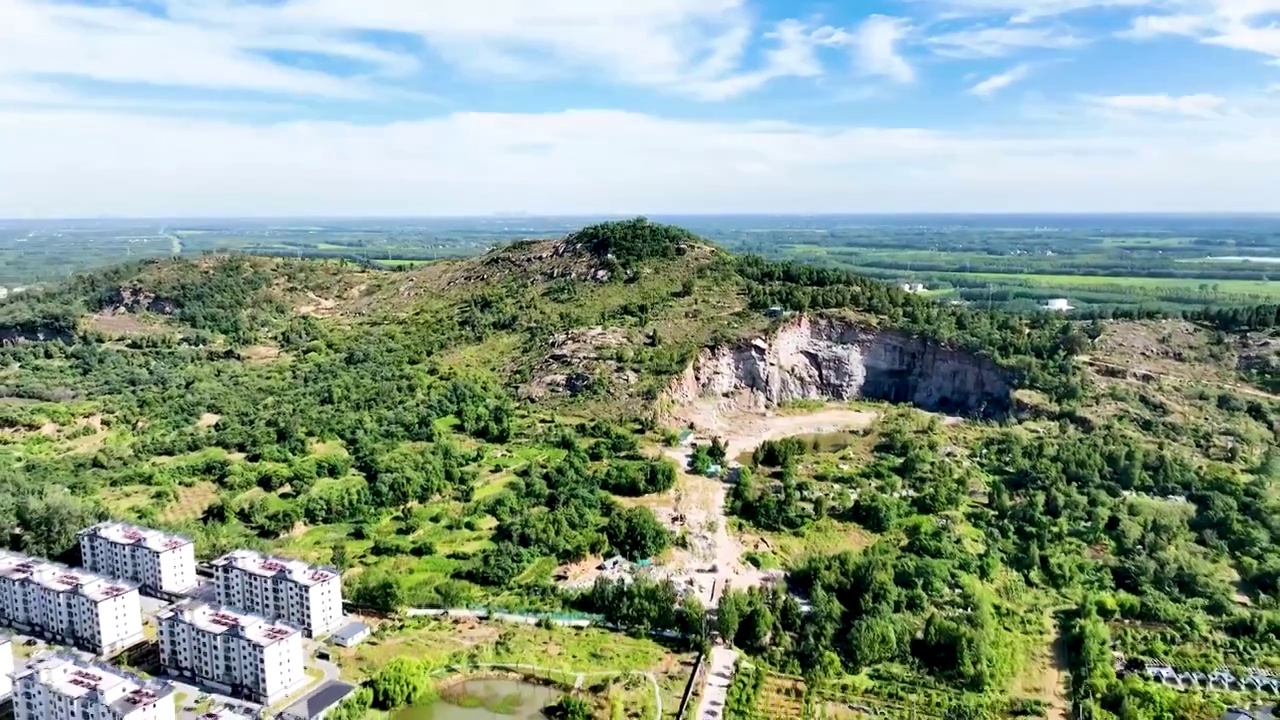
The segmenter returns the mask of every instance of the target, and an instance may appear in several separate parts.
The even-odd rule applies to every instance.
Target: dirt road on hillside
[[[729,459],[753,450],[765,441],[798,435],[825,433],[869,427],[879,415],[875,412],[837,408],[822,410],[813,413],[780,415],[722,412],[712,403],[699,403],[684,409],[677,417],[681,422],[694,428],[693,442],[706,442],[717,436],[725,442]],[[682,478],[683,488],[681,505],[675,509],[686,516],[686,526],[695,534],[695,547],[707,547],[709,556],[698,559],[714,564],[715,589],[713,598],[710,583],[703,588],[703,601],[712,605],[727,586],[740,589],[761,584],[766,574],[741,562],[743,547],[729,532],[725,506],[728,485],[721,480],[696,476],[685,473]],[[687,467],[690,449],[682,447],[667,449],[667,455],[680,465],[682,472]]]

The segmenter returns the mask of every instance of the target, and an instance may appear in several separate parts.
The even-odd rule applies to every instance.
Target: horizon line
[[[571,213],[565,214],[503,213],[443,215],[194,215],[84,216],[46,217],[0,217],[0,223],[43,222],[166,221],[196,221],[200,222],[238,220],[266,221],[297,220],[344,221],[479,220],[597,219],[604,218],[717,218],[732,217],[755,218],[906,217],[1155,217],[1178,218],[1280,218],[1280,210],[1234,211],[1159,211],[1143,210],[1121,211],[909,211],[735,212]]]

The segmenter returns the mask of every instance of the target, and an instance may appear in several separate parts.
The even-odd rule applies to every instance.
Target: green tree
[[[348,581],[348,586],[345,590],[345,594],[353,605],[378,611],[390,613],[398,611],[405,603],[404,592],[398,576],[381,569],[372,569],[361,573]]]
[[[614,550],[625,557],[635,560],[651,558],[659,554],[666,549],[670,541],[670,533],[656,518],[649,508],[642,506],[637,506],[616,511],[609,520],[605,528],[605,534]]]
[[[890,660],[895,656],[898,645],[897,633],[893,621],[889,616],[862,616],[851,625],[849,632],[849,659],[855,670],[857,670]]]
[[[739,591],[729,590],[722,593],[717,608],[717,629],[722,639],[732,644],[737,636],[740,626],[747,611],[747,596]]]
[[[345,571],[350,567],[349,562],[348,550],[346,542],[339,540],[333,543],[331,547],[331,565],[341,571]]]
[[[390,660],[370,681],[369,685],[372,695],[372,707],[384,710],[389,710],[426,701],[433,695],[433,688],[430,681],[430,667],[420,660],[414,658],[401,657]]]

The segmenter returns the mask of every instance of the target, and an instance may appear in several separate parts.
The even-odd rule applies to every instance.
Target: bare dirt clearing
[[[101,312],[90,316],[85,320],[85,324],[91,329],[110,336],[155,335],[162,335],[174,332],[174,328],[162,323],[160,317],[150,316],[140,317],[134,314],[110,312]]]
[[[713,602],[710,580],[714,580],[716,596],[727,586],[741,588],[760,585],[768,574],[742,563],[743,545],[729,531],[725,508],[727,485],[723,480],[692,475],[682,472],[671,513],[676,517],[683,516],[685,529],[689,532],[690,557],[683,562],[685,572],[692,574],[702,570],[704,580],[698,583],[704,602]],[[867,428],[877,419],[878,413],[844,407],[833,407],[806,414],[758,414],[722,411],[715,401],[701,401],[678,411],[674,416],[695,431],[691,442],[718,437],[726,443],[728,458],[753,450],[765,441],[799,435]],[[670,448],[665,453],[683,468],[687,467],[690,447]]]

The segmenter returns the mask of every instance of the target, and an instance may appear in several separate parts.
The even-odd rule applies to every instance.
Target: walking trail
[[[869,427],[877,417],[877,413],[847,409],[831,409],[803,415],[769,415],[721,412],[713,403],[701,403],[685,409],[680,418],[695,428],[696,440],[704,441],[719,436],[726,444],[728,457],[732,459],[753,450],[765,441],[798,435],[824,433]],[[727,587],[742,588],[758,585],[764,580],[764,573],[741,562],[743,547],[729,532],[725,506],[727,486],[723,481],[689,475],[684,478],[693,502],[683,509],[689,526],[709,535],[716,569],[714,594],[722,593]],[[695,716],[696,720],[721,720],[728,691],[732,681],[737,654],[730,648],[717,643],[706,658],[706,679]],[[687,467],[689,450],[685,448],[668,449],[667,454],[683,468]],[[703,598],[710,608],[713,604],[712,591]]]

